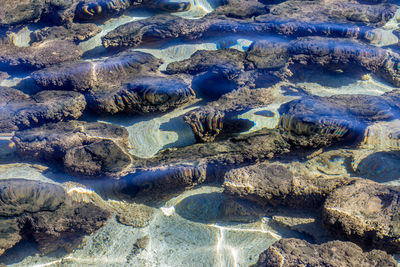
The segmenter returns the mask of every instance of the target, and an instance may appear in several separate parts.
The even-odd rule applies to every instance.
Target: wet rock
[[[371,35],[372,28],[362,28],[357,26],[328,23],[323,23],[292,21],[288,21],[286,17],[280,20],[268,18],[257,18],[256,22],[239,20],[225,17],[207,18],[196,20],[186,19],[170,15],[159,15],[147,19],[131,22],[120,26],[110,32],[102,38],[102,43],[105,48],[117,48],[136,47],[144,45],[160,45],[168,41],[178,38],[188,41],[219,36],[221,32],[229,35],[251,36],[257,34],[273,33],[283,35],[296,37],[305,36],[315,36],[359,39],[367,42],[371,42],[375,41],[375,36]],[[153,31],[155,27],[159,31]]]
[[[187,113],[184,117],[185,122],[191,127],[198,142],[213,142],[217,136],[222,138],[230,136],[235,133],[239,133],[247,130],[255,124],[248,120],[238,118],[238,115],[245,112],[250,109],[265,106],[273,102],[274,96],[270,89],[256,89],[252,90],[248,88],[242,88],[238,90],[224,95],[216,101],[210,102],[206,105],[202,107]]]
[[[0,45],[0,66],[5,70],[9,69],[10,71],[23,70],[41,69],[46,67],[68,61],[73,61],[79,59],[83,53],[81,49],[73,43],[68,41],[49,40],[41,43],[36,43],[30,47],[19,47],[12,45]]]
[[[81,42],[86,40],[96,35],[102,31],[96,24],[89,23],[85,24],[80,24],[74,23],[67,26],[59,26],[47,27],[36,31],[31,33],[30,37],[31,39],[30,43],[41,42],[47,40],[64,40],[76,42]]]
[[[27,158],[62,165],[65,171],[74,175],[86,177],[101,176],[119,176],[131,163],[131,158],[127,151],[129,146],[128,139],[128,134],[125,128],[109,124],[101,123],[91,123],[72,121],[45,125],[41,127],[23,131],[16,132],[12,140],[16,145],[17,151],[22,158]]]
[[[165,11],[174,12],[180,12],[189,10],[191,5],[189,1],[184,0],[179,2],[178,1],[160,0],[151,1],[145,0],[104,0],[100,1],[91,0],[80,2],[76,8],[75,13],[75,19],[83,21],[104,19],[123,13],[124,11],[140,7],[145,8],[149,8],[160,9]]]
[[[82,92],[100,90],[107,87],[112,88],[124,81],[128,80],[144,73],[153,72],[162,64],[162,61],[147,53],[139,52],[123,52],[104,60],[92,61],[80,61],[68,63],[38,71],[32,74],[33,78],[38,85],[45,89],[73,90]]]
[[[202,183],[206,180],[206,170],[207,166],[203,164],[187,164],[181,163],[174,166],[159,166],[142,170],[139,169],[137,173],[130,174],[126,176],[118,182],[118,187],[121,192],[128,195],[133,196],[141,195],[142,196],[154,194],[156,193],[159,197],[163,197],[169,194],[181,191]]]
[[[325,226],[334,233],[347,238],[363,247],[381,249],[393,253],[398,253],[400,249],[399,241],[400,227],[399,207],[398,205],[400,193],[399,187],[387,186],[367,181],[359,181],[349,185],[341,187],[330,194],[326,200],[323,207],[323,216]]]
[[[76,92],[54,91],[44,91],[31,96],[25,94],[18,90],[4,87],[0,87],[0,132],[5,133],[41,125],[50,122],[54,122],[65,121],[79,118],[86,106],[86,102],[82,94]]]
[[[361,3],[352,3],[348,1],[309,1],[307,2],[295,0],[291,1],[291,0],[271,5],[269,1],[260,1],[268,5],[269,13],[256,19],[269,19],[290,18],[294,20],[310,21],[313,22],[318,21],[322,22],[325,21],[344,23],[349,24],[354,23],[381,26],[383,25],[395,16],[397,8],[394,4],[383,4],[373,5]]]
[[[150,113],[165,112],[193,101],[196,97],[195,93],[186,82],[179,78],[175,77],[151,76],[144,76],[132,80],[132,81],[112,90],[93,92],[89,95],[89,104],[90,108],[101,114],[132,113]]]
[[[251,0],[229,0],[223,5],[218,7],[205,17],[217,17],[222,15],[233,18],[244,19],[255,17],[269,13],[267,6],[257,1]]]
[[[376,96],[360,95],[339,95],[330,97],[304,97],[298,100],[295,100],[282,105],[278,112],[282,115],[280,125],[281,129],[285,129],[283,133],[284,137],[295,145],[316,147],[321,145],[325,146],[339,141],[341,142],[355,139],[361,137],[367,124],[374,121],[385,120],[390,120],[398,116],[398,109],[384,98]]]
[[[224,177],[224,188],[226,193],[248,199],[259,203],[265,205],[281,206],[282,205],[294,207],[315,208],[322,205],[327,195],[337,188],[341,186],[349,184],[353,179],[339,177],[327,178],[303,177],[297,177],[286,167],[280,164],[265,163],[262,163],[240,168],[234,169],[226,173]]]
[[[0,83],[5,79],[6,79],[10,77],[8,74],[8,73],[0,71]]]
[[[116,217],[117,221],[124,225],[131,226],[138,228],[142,228],[147,226],[153,218],[155,212],[154,208],[141,204],[112,201],[110,204],[116,212]]]
[[[63,187],[59,185],[21,179],[0,180],[0,194],[2,200],[0,204],[2,218],[0,221],[1,242],[0,253],[12,247],[21,239],[33,238],[38,244],[39,248],[44,254],[62,248],[70,251],[78,246],[85,235],[90,235],[104,225],[111,213],[91,203],[85,203],[73,201]]]
[[[292,238],[286,238],[278,241],[260,255],[257,264],[254,266],[283,266],[298,266],[302,265],[307,266],[393,266],[397,266],[397,263],[393,257],[380,250],[373,250],[365,253],[361,248],[351,242],[335,241],[319,244],[311,244],[303,240]]]

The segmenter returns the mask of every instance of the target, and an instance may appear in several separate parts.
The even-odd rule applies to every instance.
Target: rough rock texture
[[[66,41],[51,40],[40,43],[36,43],[29,47],[19,47],[12,45],[0,45],[0,67],[4,70],[9,69],[13,71],[20,69],[24,70],[29,69],[39,69],[64,62],[69,61],[73,61],[79,59],[83,53],[81,49],[72,42]]]
[[[264,205],[300,207],[305,208],[315,208],[322,205],[327,195],[335,189],[341,186],[349,184],[353,179],[338,177],[327,178],[301,177],[294,176],[290,170],[283,165],[275,163],[269,163],[267,162],[234,169],[225,174],[223,185],[226,193],[234,195],[254,201]]]
[[[154,72],[162,62],[162,61],[147,53],[139,52],[123,52],[110,57],[104,60],[90,61],[80,61],[68,63],[34,72],[32,76],[36,83],[44,89],[51,89],[72,90],[81,92],[101,90],[108,87],[113,88],[117,84],[126,80],[148,72]]]
[[[197,97],[188,84],[181,79],[176,77],[152,76],[143,76],[134,79],[118,88],[110,90],[95,92],[91,92],[88,97],[89,107],[98,113],[103,114],[130,113],[147,113],[164,112],[176,108],[192,101]]]
[[[278,267],[301,266],[344,266],[348,267],[363,266],[389,266],[397,266],[397,262],[391,255],[379,250],[373,250],[365,253],[361,248],[351,242],[335,241],[319,244],[311,244],[303,240],[292,238],[286,238],[278,241],[260,255],[257,264],[254,266],[265,267]]]
[[[50,122],[56,122],[69,120],[79,118],[86,106],[86,102],[83,95],[77,92],[55,91],[46,91],[40,92],[32,96],[27,95],[20,91],[12,88],[0,87],[0,132],[5,133],[41,125]]]
[[[110,215],[109,212],[91,203],[77,202],[72,199],[62,186],[53,184],[21,179],[0,180],[0,211],[1,215],[0,224],[0,254],[4,253],[5,250],[14,246],[19,240],[24,239],[33,238],[38,244],[40,250],[45,254],[60,248],[70,251],[78,246],[81,243],[83,236],[91,234],[103,226]]]
[[[89,23],[83,24],[74,23],[67,26],[57,26],[47,27],[36,31],[31,33],[30,37],[31,39],[31,43],[44,41],[45,40],[64,40],[76,42],[81,42],[86,40],[96,35],[102,31],[96,24]]]
[[[256,108],[268,105],[274,100],[274,96],[269,89],[256,89],[252,90],[248,88],[243,88],[224,95],[216,101],[210,102],[204,106],[189,112],[183,116],[185,121],[191,128],[196,138],[199,142],[211,142],[215,140],[217,136],[223,138],[242,131],[246,131],[249,127],[253,126],[253,122],[246,120],[236,118],[239,114],[243,113],[252,108]]]
[[[159,15],[147,19],[131,22],[120,26],[113,30],[102,38],[103,45],[107,48],[137,47],[144,45],[158,45],[174,39],[179,38],[187,41],[219,36],[221,31],[227,34],[242,35],[250,35],[272,33],[283,35],[296,37],[303,36],[315,36],[343,38],[354,38],[369,42],[375,42],[374,38],[379,38],[371,33],[372,28],[364,28],[356,26],[327,23],[303,22],[287,20],[287,16],[282,20],[263,18],[257,19],[256,22],[231,19],[224,17],[207,18],[196,20],[186,19],[170,15]],[[159,29],[156,31],[152,30],[155,28]]]
[[[119,176],[131,163],[131,158],[127,151],[129,146],[128,139],[128,134],[125,128],[109,124],[101,123],[91,123],[73,121],[45,125],[41,127],[18,132],[16,132],[12,140],[16,145],[17,151],[21,157],[53,163],[58,165],[61,163],[65,171],[74,175],[86,177],[101,176]]]
[[[79,3],[76,9],[75,14],[75,18],[78,20],[84,20],[82,21],[105,19],[115,15],[123,13],[124,11],[139,7],[148,8],[160,9],[165,11],[174,12],[180,12],[185,11],[189,9],[191,5],[189,1],[182,1],[156,0],[151,1],[147,0],[104,0],[100,1],[92,0],[87,0]]]
[[[164,112],[190,102],[195,99],[195,94],[188,84],[180,78],[176,76],[167,76],[160,74],[157,70],[162,61],[147,53],[139,52],[123,52],[105,60],[91,61],[82,61],[70,63],[37,71],[32,74],[33,78],[38,85],[45,89],[63,89],[79,91],[84,93],[87,99],[89,108],[98,113],[103,114]]]
[[[325,146],[334,142],[340,141],[353,140],[363,135],[366,124],[374,121],[385,120],[390,120],[398,116],[399,111],[391,101],[387,101],[384,97],[363,95],[339,95],[330,97],[322,97],[310,96],[289,102],[281,106],[279,110],[281,117],[280,127],[283,131],[283,137],[295,145],[316,147],[319,146]]]
[[[352,184],[340,188],[331,193],[324,204],[323,211],[324,225],[334,233],[347,238],[363,247],[381,249],[393,253],[398,253],[400,250],[400,222],[399,209],[400,187],[387,186],[364,180],[366,181],[358,181]]]

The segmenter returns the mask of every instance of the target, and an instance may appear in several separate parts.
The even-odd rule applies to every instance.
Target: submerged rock
[[[397,266],[397,262],[391,255],[379,250],[373,250],[365,253],[361,248],[351,242],[335,241],[319,244],[311,244],[303,240],[292,238],[286,238],[278,241],[260,255],[256,266],[270,267],[307,266],[380,266]]]
[[[78,119],[81,115],[86,106],[86,102],[82,94],[76,92],[56,91],[46,91],[40,92],[32,96],[27,95],[20,91],[12,88],[0,87],[0,132],[5,133],[24,129],[42,125],[46,123],[53,122],[65,121],[73,119]]]
[[[86,177],[101,176],[119,176],[131,163],[131,157],[127,151],[129,146],[128,141],[128,133],[125,128],[109,124],[101,123],[91,123],[72,121],[45,125],[41,127],[22,131],[16,132],[12,140],[15,144],[20,157],[62,165],[65,171],[74,175]]]
[[[322,205],[327,195],[340,186],[347,185],[355,179],[340,177],[319,178],[311,177],[300,177],[294,176],[292,172],[284,165],[267,162],[234,169],[226,173],[224,177],[224,188],[226,193],[257,202],[263,205],[284,206],[310,208],[316,208]]]
[[[347,186],[344,186],[331,193],[326,200],[323,207],[323,216],[325,226],[334,233],[347,238],[363,247],[381,249],[393,253],[398,253],[400,249],[399,237],[400,231],[399,201],[400,191],[399,187],[387,186],[368,181],[358,181]]]
[[[33,238],[38,244],[40,250],[44,253],[48,253],[61,248],[70,251],[80,245],[83,237],[91,234],[103,226],[110,215],[108,211],[91,203],[77,202],[72,199],[62,186],[53,184],[21,179],[0,180],[0,194],[1,198],[0,207],[1,218],[0,223],[1,240],[0,244],[0,254],[4,253],[5,250],[14,246],[19,240]]]
[[[34,44],[30,47],[19,47],[12,45],[0,45],[0,66],[5,70],[10,70],[10,71],[39,69],[58,64],[64,62],[78,60],[82,55],[82,50],[72,42],[68,41],[51,40]]]

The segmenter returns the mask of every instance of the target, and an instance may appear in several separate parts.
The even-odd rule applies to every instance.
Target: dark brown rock
[[[29,69],[39,69],[64,62],[69,61],[73,61],[79,59],[83,53],[81,49],[73,43],[68,41],[49,40],[41,43],[36,43],[30,47],[19,47],[12,45],[0,45],[0,65],[4,70],[9,69],[13,71],[20,69],[24,70]]]
[[[110,215],[108,211],[92,203],[82,202],[77,202],[71,198],[62,186],[53,184],[21,179],[0,180],[0,195],[2,200],[0,206],[2,217],[0,220],[0,252],[2,254],[7,249],[15,245],[19,240],[33,237],[38,244],[40,250],[44,253],[48,253],[62,247],[69,252],[81,243],[83,236],[91,234],[103,226]]]
[[[270,90],[266,89],[256,89],[252,90],[248,88],[241,88],[241,89],[225,94],[216,101],[210,102],[206,105],[195,110],[191,111],[184,115],[184,120],[191,128],[197,140],[201,142],[212,142],[219,136],[222,138],[237,133],[248,130],[248,127],[254,126],[252,122],[247,120],[238,119],[237,116],[252,108],[262,107],[272,103],[274,97]]]
[[[103,46],[107,48],[117,48],[136,47],[144,45],[159,45],[171,40],[178,38],[188,41],[220,36],[221,32],[232,35],[249,36],[257,34],[260,35],[270,33],[296,37],[303,36],[315,36],[359,39],[368,42],[375,42],[374,38],[379,36],[372,36],[371,33],[372,28],[328,23],[304,22],[289,20],[285,17],[279,20],[271,18],[257,18],[256,22],[239,20],[225,17],[205,18],[197,20],[186,19],[170,15],[159,15],[147,19],[131,22],[120,26],[113,30],[102,38]],[[156,31],[152,30],[155,28],[159,29]]]
[[[41,127],[23,131],[16,132],[12,140],[16,145],[17,151],[22,158],[27,158],[62,165],[65,171],[74,175],[86,177],[101,176],[119,176],[131,163],[131,158],[128,152],[129,145],[128,138],[128,134],[125,128],[109,124],[101,123],[91,123],[73,121],[64,123],[48,124]]]
[[[280,240],[275,243],[267,250],[260,254],[257,264],[254,266],[265,267],[275,267],[304,266],[345,266],[349,267],[364,266],[389,266],[397,266],[397,262],[391,255],[379,250],[374,250],[367,252],[365,252],[355,244],[350,242],[336,241],[332,241],[320,244],[311,244],[303,240],[292,238],[286,238]]]
[[[162,61],[147,53],[139,52],[122,52],[105,60],[91,61],[79,61],[60,65],[34,72],[32,76],[36,83],[44,89],[72,90],[82,92],[100,90],[99,88],[113,88],[119,85],[123,82],[148,72],[154,72],[162,63]]]
[[[381,249],[393,253],[398,253],[400,249],[399,237],[400,233],[400,222],[399,209],[400,187],[382,185],[366,180],[364,181],[358,181],[350,185],[341,187],[329,195],[324,204],[323,209],[323,216],[325,226],[334,233],[347,238],[363,247]]]
[[[50,122],[54,122],[65,121],[79,118],[86,106],[86,102],[83,95],[77,92],[55,91],[44,91],[31,96],[25,94],[18,90],[4,87],[0,87],[0,132],[5,133],[37,126]]]
[[[48,27],[38,30],[30,34],[31,43],[40,42],[47,40],[63,40],[77,42],[81,42],[86,40],[92,37],[101,32],[101,29],[95,24],[90,23],[82,24],[74,23],[67,26],[56,26]]]
[[[145,8],[149,8],[160,9],[165,11],[174,12],[180,12],[185,11],[189,9],[191,5],[189,1],[180,1],[182,2],[163,0],[156,0],[152,1],[146,0],[103,0],[99,1],[93,0],[87,0],[79,3],[75,11],[75,18],[78,20],[84,20],[82,21],[105,19],[123,13],[124,11],[140,7]]]
[[[224,184],[225,192],[227,193],[254,201],[263,205],[284,206],[308,208],[316,208],[322,205],[327,195],[335,189],[341,186],[349,184],[353,179],[336,177],[330,178],[301,177],[294,176],[292,172],[286,167],[280,164],[274,164],[266,162],[245,167],[234,169],[226,173],[224,179]]]
[[[161,76],[143,76],[134,79],[130,82],[121,85],[120,87],[109,90],[91,92],[88,97],[89,101],[89,107],[93,110],[100,114],[133,113],[150,113],[165,112],[193,101],[196,97],[195,93],[186,82],[179,78],[171,76],[167,77]]]
[[[329,97],[320,97],[310,96],[304,97],[298,100],[294,100],[285,104],[280,107],[279,111],[281,115],[280,127],[283,131],[284,138],[295,145],[316,147],[323,145],[328,145],[337,142],[353,140],[362,136],[365,128],[368,123],[381,120],[390,120],[398,116],[398,109],[390,102],[383,97],[363,95],[340,95]]]

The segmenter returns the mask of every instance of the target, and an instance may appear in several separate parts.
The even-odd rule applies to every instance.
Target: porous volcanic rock
[[[243,113],[252,108],[262,107],[272,103],[275,98],[271,90],[262,88],[252,90],[246,87],[244,87],[222,96],[216,101],[210,102],[204,106],[189,112],[184,115],[184,120],[192,129],[192,130],[198,142],[213,142],[218,136],[222,138],[229,136],[235,133],[239,133],[246,130],[254,124],[251,121],[237,118],[239,114]]]
[[[366,180],[353,183],[339,188],[330,194],[326,200],[323,207],[323,215],[324,225],[334,233],[343,236],[365,248],[372,248],[381,249],[393,253],[398,253],[400,250],[400,220],[399,211],[400,187],[383,185]]]
[[[296,37],[305,36],[314,36],[359,39],[366,42],[376,42],[375,38],[381,38],[375,34],[371,34],[374,28],[328,23],[304,22],[284,19],[278,20],[271,18],[264,18],[256,19],[256,22],[223,17],[204,18],[196,20],[186,19],[171,15],[158,15],[149,18],[128,23],[120,26],[105,35],[102,39],[103,46],[107,48],[119,48],[136,47],[144,45],[161,45],[168,41],[178,38],[188,41],[219,36],[221,32],[232,35],[249,36],[260,34],[274,33],[276,34]],[[154,32],[154,28],[159,29]]]
[[[20,91],[12,88],[0,87],[0,132],[5,133],[37,126],[51,122],[65,121],[79,118],[86,106],[86,102],[84,96],[78,92],[58,91],[43,91],[31,96],[27,95]]]
[[[396,260],[390,255],[383,251],[377,250],[373,250],[365,253],[360,247],[353,243],[340,241],[332,241],[320,244],[311,244],[303,240],[292,238],[285,238],[278,241],[260,255],[257,264],[254,266],[261,267],[275,267],[304,266],[345,266],[349,267],[362,266],[393,266],[391,267],[397,266]]]
[[[39,43],[35,43],[30,47],[20,47],[5,44],[0,46],[0,67],[4,70],[14,71],[20,69],[24,70],[29,69],[31,70],[44,68],[53,65],[68,61],[73,61],[79,59],[82,55],[82,51],[75,43],[68,41],[50,40]]]
[[[270,163],[266,162],[235,169],[228,171],[225,175],[223,185],[226,193],[257,202],[263,205],[284,206],[310,208],[316,208],[322,205],[327,195],[338,187],[349,184],[353,179],[341,177],[315,178],[315,177],[294,176],[292,172],[285,166],[277,163]]]
[[[90,23],[81,24],[77,23],[73,23],[73,24],[65,26],[56,26],[48,27],[35,31],[30,34],[30,43],[41,42],[47,40],[64,40],[76,42],[81,42],[86,40],[96,35],[102,31],[96,24]]]
[[[70,251],[80,245],[83,237],[91,234],[103,226],[110,215],[108,211],[92,203],[78,202],[72,199],[62,186],[53,184],[30,180],[20,179],[10,179],[6,180],[0,180],[0,211],[1,215],[0,224],[0,231],[2,234],[0,237],[0,254],[4,253],[5,250],[12,247],[19,241],[23,239],[33,238],[38,244],[39,249],[44,253],[48,253],[61,248]]]
[[[345,141],[354,140],[362,136],[366,125],[374,121],[389,120],[396,118],[400,112],[391,101],[387,101],[385,97],[362,95],[336,95],[338,96],[325,97],[307,96],[300,99],[291,101],[282,105],[279,110],[281,117],[280,127],[283,131],[282,133],[285,139],[294,144],[300,146],[309,146],[313,147],[324,146],[340,141]]]
[[[119,176],[131,163],[131,157],[127,151],[129,147],[128,134],[125,128],[110,124],[100,123],[90,123],[75,121],[47,124],[41,127],[16,132],[12,140],[16,145],[17,152],[23,158],[42,161],[59,165],[61,164],[65,171],[74,175],[86,177],[101,176]]]
[[[134,79],[130,82],[123,84],[119,87],[112,90],[96,91],[88,93],[89,107],[93,110],[100,114],[133,113],[153,113],[164,112],[181,106],[194,100],[197,96],[187,83],[178,77],[170,76],[143,76]]]

